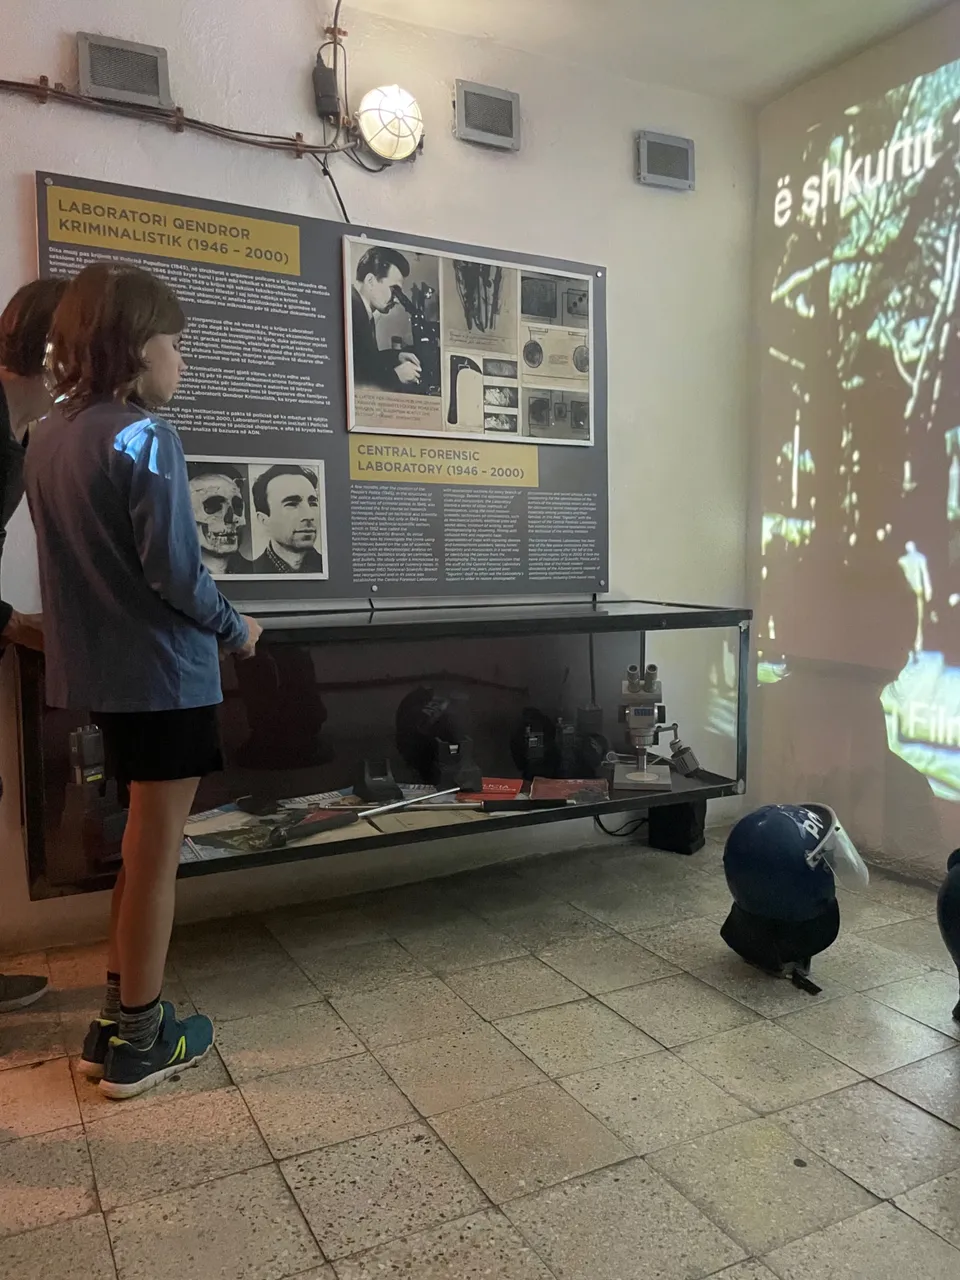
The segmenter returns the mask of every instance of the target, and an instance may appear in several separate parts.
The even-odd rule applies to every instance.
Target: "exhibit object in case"
[[[225,661],[221,725],[227,767],[202,782],[182,853],[180,875],[187,876],[321,857],[586,817],[635,819],[664,806],[678,819],[656,824],[664,846],[694,849],[705,800],[743,793],[747,767],[747,693],[751,615],[749,610],[632,601],[433,608],[375,608],[266,616],[258,654],[246,662]],[[24,829],[32,897],[108,888],[117,873],[125,818],[123,789],[108,771],[77,768],[77,731],[89,728],[89,715],[45,708],[43,656],[18,650]],[[632,775],[650,772],[656,780],[637,790]],[[84,736],[84,759],[98,759],[95,743]]]

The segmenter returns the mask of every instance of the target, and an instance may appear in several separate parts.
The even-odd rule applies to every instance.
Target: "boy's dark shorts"
[[[120,783],[169,781],[203,777],[222,770],[224,765],[216,705],[198,708],[153,712],[115,713],[95,713],[93,719],[102,732],[107,767]]]

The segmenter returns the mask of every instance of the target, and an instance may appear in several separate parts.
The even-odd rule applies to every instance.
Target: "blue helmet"
[[[724,851],[724,869],[731,894],[740,907],[754,915],[785,921],[807,921],[822,913],[835,899],[836,877],[850,888],[865,887],[869,877],[863,862],[831,809],[818,805],[768,805],[743,818],[731,831]]]
[[[724,870],[734,905],[721,933],[727,943],[745,959],[769,971],[793,975],[809,973],[810,958],[834,943],[840,924],[836,893],[836,880],[850,888],[864,888],[869,880],[867,869],[831,808],[813,804],[797,806],[768,805],[743,818],[731,831],[724,851]]]

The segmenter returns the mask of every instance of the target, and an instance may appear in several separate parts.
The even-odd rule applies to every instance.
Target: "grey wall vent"
[[[163,48],[124,41],[88,33],[78,33],[78,44],[81,94],[92,98],[167,108],[174,106],[170,93],[167,51]]]
[[[468,81],[456,80],[454,134],[459,139],[491,147],[518,151],[521,145],[520,124],[520,99],[517,93]]]
[[[636,136],[636,172],[638,180],[645,185],[688,191],[694,190],[696,185],[695,164],[695,145],[693,140],[676,136],[641,130]]]

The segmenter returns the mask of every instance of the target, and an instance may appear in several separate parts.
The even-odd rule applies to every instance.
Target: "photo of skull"
[[[286,459],[243,457],[222,458],[194,456],[186,458],[190,495],[202,562],[214,579],[269,579],[281,575],[321,580],[329,578],[327,541],[325,467],[322,459]]]
[[[249,547],[247,478],[246,471],[222,461],[192,461],[187,464],[193,511],[200,543],[202,562],[214,577],[246,572],[250,566],[240,551]]]

